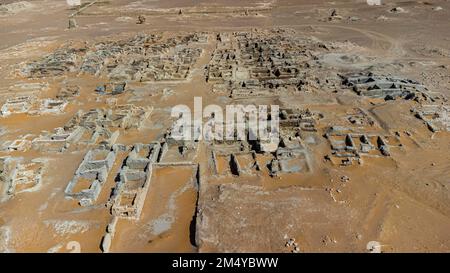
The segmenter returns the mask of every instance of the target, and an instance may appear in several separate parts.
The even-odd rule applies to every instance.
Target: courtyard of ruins
[[[0,252],[337,252],[370,252],[369,242],[379,242],[382,252],[450,252],[450,100],[450,1],[381,1],[383,5],[368,5],[366,1],[297,1],[293,0],[173,1],[82,1],[82,6],[70,6],[64,1],[47,0],[7,1],[0,6],[0,162]],[[170,115],[172,107],[181,104],[194,108],[194,97],[201,97],[204,105],[275,105],[279,107],[279,138],[274,144],[261,140],[180,140],[174,137],[177,118]],[[203,122],[211,122],[213,117],[204,115]]]

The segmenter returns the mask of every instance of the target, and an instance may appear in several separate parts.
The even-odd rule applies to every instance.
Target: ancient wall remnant
[[[268,31],[239,32],[231,33],[219,33],[216,38],[218,43],[206,71],[206,81],[213,83],[213,92],[230,92],[231,97],[237,99],[256,97],[269,97],[276,96],[287,90],[301,90],[305,83],[305,77],[301,71],[310,64],[306,63],[313,58],[314,52],[322,50],[326,47],[321,47],[319,42],[305,39],[296,39],[280,30]]]
[[[23,135],[12,141],[6,141],[4,144],[4,148],[5,146],[8,151],[26,151],[30,149],[31,147],[33,135],[29,134],[25,135]]]
[[[425,86],[413,80],[398,77],[386,76],[381,76],[370,73],[365,74],[363,73],[346,76],[343,81],[343,84],[353,89],[358,95],[374,98],[382,98],[387,100],[391,100],[399,97],[407,99],[414,99],[424,95],[425,97],[428,91]]]
[[[88,151],[75,173],[74,178],[70,181],[65,190],[65,195],[67,198],[79,200],[79,204],[82,206],[88,206],[93,204],[96,200],[101,190],[109,175],[109,173],[114,163],[116,156],[116,151],[114,148],[110,150],[104,149],[95,149]]]
[[[115,128],[128,129],[134,128],[139,129],[143,123],[150,115],[153,110],[153,107],[140,107],[130,104],[124,105],[115,105],[110,108],[102,108],[92,109],[87,112],[81,110],[76,113],[73,117],[64,127],[65,129],[72,128],[76,126],[81,126],[93,130],[98,126],[111,129]]]
[[[69,44],[62,47],[50,54],[41,59],[27,64],[22,68],[21,73],[24,76],[32,78],[40,78],[61,76],[69,72],[75,72],[80,61],[80,54],[84,53],[86,49],[82,47],[80,48]]]
[[[334,164],[343,166],[352,165],[356,163],[363,164],[362,157],[389,157],[391,148],[398,147],[402,147],[400,140],[397,136],[384,135],[375,133],[366,133],[354,132],[350,129],[338,126],[334,126],[329,128],[325,135],[325,137],[329,140],[331,147],[331,156],[327,156]]]
[[[79,96],[80,92],[80,87],[75,85],[65,85],[59,90],[56,96],[56,99],[66,101],[70,101]]]
[[[280,111],[280,126],[284,133],[289,130],[309,132],[317,132],[316,125],[318,120],[322,118],[322,114],[313,112],[308,109],[299,109],[281,108]]]
[[[15,195],[24,192],[33,191],[42,184],[42,177],[46,166],[45,161],[36,159],[31,161],[26,161],[21,158],[5,157],[0,157],[0,201],[9,199]]]
[[[40,135],[32,140],[32,144],[33,148],[44,151],[54,151],[61,152],[67,149],[72,145],[96,145],[111,148],[118,138],[120,134],[119,129],[127,130],[133,128],[140,129],[145,120],[148,118],[153,109],[152,107],[138,107],[131,104],[125,105],[113,105],[112,108],[105,108],[95,109],[85,112],[81,110],[76,113],[63,127],[57,128],[52,132],[43,131]]]
[[[299,138],[282,138],[279,146],[275,153],[275,157],[270,163],[269,168],[271,176],[276,176],[281,173],[305,173],[312,172],[312,166],[309,157],[309,153],[302,143]]]
[[[102,41],[95,44],[87,44],[79,45],[68,43],[42,59],[26,64],[21,71],[22,75],[31,78],[37,78],[61,76],[71,72],[96,76],[106,76],[114,83],[133,81],[185,80],[189,77],[192,67],[203,51],[195,44],[207,42],[207,33],[195,33],[162,39],[161,35],[143,33],[127,39]],[[109,91],[118,94],[124,91],[124,86],[116,83],[113,88],[99,87],[97,92],[104,93]]]
[[[60,127],[54,129],[53,132],[49,132],[45,131],[41,133],[41,135],[37,137],[32,140],[32,147],[37,150],[43,151],[62,152],[69,148],[71,144],[78,142],[86,131],[86,129],[80,126],[71,129],[67,129]]]
[[[14,114],[21,114],[25,113],[30,115],[59,114],[63,113],[65,108],[68,104],[68,102],[64,100],[47,98],[45,99],[38,99],[33,96],[22,96],[9,99],[4,103],[0,110],[0,117],[5,117]]]
[[[450,131],[450,106],[442,105],[423,105],[420,107],[412,109],[412,111],[416,117],[424,121],[428,129],[432,132],[446,131]]]
[[[0,201],[4,201],[10,197],[10,190],[13,184],[13,177],[14,177],[17,170],[16,169],[17,162],[10,157],[0,157]]]
[[[5,117],[10,115],[14,113],[14,114],[27,113],[30,109],[36,98],[32,96],[18,96],[20,97],[16,97],[8,99],[7,100],[3,105],[0,110],[0,116]]]
[[[121,94],[124,92],[125,92],[127,84],[126,82],[118,82],[116,83],[107,83],[96,87],[95,92],[102,95],[116,95]]]
[[[161,148],[159,143],[155,142],[150,144],[135,144],[132,150],[126,160],[125,165],[120,172],[120,181],[116,183],[114,190],[109,202],[113,204],[111,210],[114,216],[121,218],[138,220],[140,216],[151,181],[153,167],[153,163],[156,163]]]

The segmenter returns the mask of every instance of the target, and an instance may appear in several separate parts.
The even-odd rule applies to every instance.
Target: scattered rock
[[[379,16],[375,19],[381,21],[385,21],[389,20],[389,18],[383,15]]]
[[[395,98],[391,95],[385,95],[387,96],[383,99],[386,101],[395,100]]]
[[[102,252],[107,253],[109,252],[111,245],[112,240],[111,235],[110,233],[106,233],[103,238],[102,241],[101,248]]]
[[[285,247],[287,248],[291,248],[291,253],[299,253],[300,251],[300,249],[298,245],[295,241],[295,238],[291,238],[286,242]]]
[[[68,5],[72,7],[79,6],[81,5],[81,0],[66,0],[66,2]]]
[[[326,236],[322,237],[322,243],[324,246],[328,245],[328,244],[333,242],[333,241],[328,235],[324,235]]]
[[[338,15],[337,11],[335,10],[337,9],[333,9],[331,12],[330,16],[327,18],[329,22],[330,21],[339,20],[343,19],[342,16]]]
[[[400,7],[395,7],[390,10],[389,11],[389,12],[394,13],[406,13],[406,10]]]
[[[0,227],[0,253],[4,253],[13,252],[8,248],[9,246],[9,244],[11,236],[11,231],[9,227]]]
[[[367,0],[367,4],[371,6],[377,6],[381,5],[381,0]]]
[[[356,16],[352,16],[347,19],[350,21],[359,21],[360,19],[360,18]]]
[[[146,19],[144,16],[140,15],[139,15],[136,23],[138,24],[142,24],[145,23]]]
[[[345,176],[341,176],[340,180],[341,178],[341,182],[345,183],[350,181],[350,178],[349,177],[344,175]]]
[[[371,241],[367,243],[366,249],[371,253],[381,253],[381,244],[379,242],[375,241]]]
[[[70,29],[77,28],[78,26],[76,20],[74,18],[70,18],[69,21],[69,23],[68,28]]]
[[[288,247],[290,247],[294,245],[295,241],[295,240],[296,239],[292,238],[287,241],[285,246]]]

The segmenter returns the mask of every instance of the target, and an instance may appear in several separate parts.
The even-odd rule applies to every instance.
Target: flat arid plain
[[[30,0],[26,1],[0,0],[0,252],[273,252],[277,253],[344,252],[450,252],[450,1],[280,0],[80,0]],[[218,119],[231,106],[246,106],[244,136],[256,135],[251,125],[254,116],[263,121],[263,106],[267,106],[267,120],[278,124],[268,140],[260,136],[239,138],[238,128],[231,130],[231,138],[220,138],[220,129],[235,119]],[[200,111],[200,128],[193,123],[183,126],[195,134],[211,128],[217,138],[176,138],[179,121],[192,118]],[[174,116],[176,105],[185,105],[185,112]]]

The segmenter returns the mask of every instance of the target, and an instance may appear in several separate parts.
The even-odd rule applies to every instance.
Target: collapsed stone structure
[[[134,128],[139,129],[143,124],[145,120],[149,117],[153,110],[153,107],[139,107],[132,104],[128,104],[124,105],[114,105],[110,108],[91,109],[90,111],[86,112],[79,110],[74,116],[64,127],[66,129],[80,126],[94,130],[97,126],[104,128],[120,128],[125,130]]]
[[[101,191],[103,185],[106,181],[116,158],[116,147],[113,147],[111,150],[99,148],[88,151],[76,171],[73,179],[68,184],[65,190],[65,197],[71,199],[78,199],[80,206],[88,206],[93,205]]]
[[[115,143],[120,134],[118,130],[114,131],[98,126],[91,128],[80,126],[74,126],[76,127],[67,128],[61,127],[55,128],[53,132],[43,131],[40,136],[37,137],[32,140],[32,147],[37,150],[49,152],[62,152],[72,147],[87,146],[85,145],[111,147]]]
[[[271,153],[265,152],[246,142],[233,142],[231,141],[219,143],[214,143],[211,148],[211,157],[210,166],[213,175],[217,177],[236,176],[255,175],[264,169],[268,169],[270,176],[276,176],[280,174],[297,173],[307,173],[312,171],[312,167],[308,152],[299,138],[291,139],[281,139],[280,143],[276,143],[277,147],[275,151]]]
[[[358,95],[374,98],[394,99],[398,97],[409,99],[414,99],[423,96],[426,98],[432,98],[427,95],[428,91],[426,87],[413,80],[401,78],[399,77],[383,76],[376,75],[372,73],[360,73],[358,74],[354,74],[344,77],[343,84],[348,87],[352,88]]]
[[[427,127],[431,132],[450,131],[450,106],[444,105],[422,105],[422,106],[415,108],[411,110],[417,118],[423,120]]]
[[[127,83],[125,82],[120,82],[118,83],[108,83],[101,85],[97,86],[97,87],[95,90],[96,93],[104,95],[107,94],[114,95],[123,94],[121,93],[125,92]]]
[[[308,109],[301,109],[282,108],[280,111],[280,127],[283,133],[293,133],[292,131],[299,133],[300,131],[307,132],[317,132],[316,125],[318,120],[322,119],[322,114],[313,112]]]
[[[0,157],[0,201],[6,200],[12,198],[16,194],[34,190],[40,186],[42,182],[42,178],[45,168],[45,162],[37,160],[29,161],[25,161],[21,158],[5,157]]]
[[[45,162],[31,161],[32,162],[19,163],[16,168],[17,171],[15,176],[12,181],[12,186],[11,191],[16,194],[27,191],[31,191],[35,189],[41,185],[42,181],[42,177],[44,172],[45,166]]]
[[[152,107],[138,107],[131,104],[125,105],[114,105],[110,108],[93,109],[87,112],[80,110],[62,127],[55,128],[53,132],[43,131],[41,135],[33,139],[31,143],[33,148],[43,151],[47,151],[62,152],[67,149],[72,145],[99,145],[111,148],[118,138],[120,134],[119,129],[125,130],[134,129],[140,129],[143,124],[149,117],[153,109]]]
[[[153,109],[152,107],[138,107],[131,104],[125,105],[113,105],[109,108],[93,109],[87,112],[79,111],[62,127],[55,128],[53,132],[42,132],[40,136],[34,138],[31,142],[33,148],[43,151],[47,151],[62,152],[70,147],[74,145],[99,145],[110,148],[117,140],[120,134],[119,129],[125,130],[134,129],[140,129],[144,122],[150,115]]]
[[[161,35],[149,34],[139,34],[130,38],[116,41],[110,40],[97,43],[93,45],[86,44],[80,45],[70,43],[39,60],[28,64],[21,70],[21,74],[27,77],[36,78],[60,76],[70,72],[84,73],[96,76],[107,76],[115,86],[112,91],[116,93],[123,91],[120,83],[130,81],[184,80],[188,78],[192,66],[201,54],[203,50],[194,44],[207,42],[207,33],[195,33],[162,39]],[[107,87],[99,87],[97,92],[107,92]]]
[[[194,164],[194,160],[197,155],[199,143],[192,138],[191,140],[187,139],[180,139],[174,136],[182,132],[175,132],[176,128],[176,122],[169,128],[161,141],[161,151],[158,160],[158,164],[171,165],[189,165]],[[187,129],[194,133],[194,127],[192,126]],[[177,128],[181,130],[184,130],[184,128]]]
[[[159,143],[155,142],[156,143],[144,144],[135,144],[125,161],[125,164],[119,173],[120,179],[116,184],[111,197],[108,203],[112,203],[111,211],[113,216],[121,218],[138,220],[140,216],[150,184],[153,170],[153,164],[157,162],[161,147]]]
[[[161,151],[159,159],[160,164],[174,165],[181,164],[193,164],[193,160],[194,160],[197,154],[198,150],[198,143],[194,141],[184,140],[176,140],[170,137],[171,136],[166,136],[162,143]]]
[[[145,201],[147,197],[153,173],[154,168],[160,168],[178,166],[191,166],[197,169],[193,178],[198,180],[200,175],[198,164],[194,164],[182,163],[178,164],[174,162],[168,163],[161,163],[160,160],[163,156],[162,146],[160,142],[152,142],[148,144],[137,143],[132,146],[130,152],[129,148],[121,150],[128,153],[126,158],[118,175],[118,179],[107,203],[107,207],[111,210],[111,218],[106,228],[106,232],[102,238],[101,243],[101,250],[109,253],[116,231],[117,222],[121,219],[136,221],[140,220]],[[167,142],[163,139],[163,144]],[[197,187],[199,182],[197,180]]]
[[[206,72],[206,80],[213,83],[213,91],[220,92],[230,91],[230,96],[236,99],[250,97],[259,97],[275,96],[287,89],[300,90],[305,83],[303,74],[301,70],[309,66],[308,61],[312,59],[313,52],[323,50],[326,46],[316,41],[293,38],[282,30],[267,32],[248,32],[222,33],[217,35],[218,44]]]
[[[41,94],[49,89],[50,85],[48,82],[41,80],[37,82],[30,82],[28,81],[24,82],[20,82],[7,87],[1,87],[0,98],[2,99],[4,98],[9,99],[17,97],[39,97]]]
[[[272,176],[276,176],[280,173],[305,173],[312,172],[312,167],[308,152],[306,148],[299,138],[282,138],[280,142],[279,148],[275,151],[275,158],[270,162],[269,167],[270,173]]]
[[[231,175],[237,176],[248,175],[253,175],[261,169],[257,161],[257,155],[255,151],[252,151],[247,143],[239,141],[233,142],[234,141],[222,142],[215,141],[211,148],[211,156],[210,167],[212,170],[212,174],[218,177],[225,177]]]
[[[213,140],[210,144],[211,155],[210,166],[213,175],[217,177],[225,177],[231,175],[237,176],[248,175],[254,175],[263,170],[267,170],[271,176],[293,173],[308,173],[312,171],[312,163],[309,157],[309,152],[298,133],[304,128],[306,132],[315,132],[315,127],[316,122],[315,117],[317,113],[314,114],[308,110],[291,109],[285,108],[280,113],[280,132],[270,132],[267,139],[256,138]],[[245,127],[246,135],[258,136],[251,127]]]
[[[0,116],[5,117],[15,113],[15,114],[26,113],[30,110],[35,99],[35,97],[33,96],[18,96],[20,97],[16,97],[8,99],[7,100],[3,105],[0,110]]]
[[[5,117],[14,114],[21,114],[25,113],[30,115],[53,114],[59,114],[63,113],[66,107],[75,97],[79,95],[80,87],[75,85],[65,85],[60,89],[54,98],[39,98],[40,94],[40,90],[49,88],[47,83],[30,83],[28,84],[21,84],[14,93],[12,98],[8,98],[2,106],[0,110],[0,117]],[[33,91],[29,91],[30,88]]]
[[[83,47],[79,47],[69,44],[58,49],[52,53],[38,60],[25,65],[20,72],[24,76],[32,78],[37,78],[54,77],[61,76],[69,72],[73,72],[77,70],[77,67],[80,61],[80,54],[84,53],[86,49]]]
[[[364,109],[358,107],[352,109],[348,111],[347,112],[345,117],[347,121],[351,124],[355,126],[368,127],[375,127],[379,125],[376,122]]]
[[[174,80],[184,80],[188,78],[190,71],[192,66],[201,54],[202,50],[198,48],[192,48],[180,46],[176,46],[174,55],[153,57],[150,64],[148,68],[141,70],[142,75],[140,81],[151,81]]]
[[[71,101],[75,99],[75,97],[78,97],[80,93],[80,87],[75,85],[65,85],[59,90],[56,96],[56,99],[66,101]]]
[[[5,141],[4,148],[5,146],[8,151],[26,151],[30,149],[31,147],[33,135],[29,134],[25,135],[23,135],[12,141],[6,142]]]
[[[363,161],[362,157],[389,157],[391,154],[391,148],[397,147],[401,147],[400,139],[396,136],[390,136],[373,133],[359,133],[347,128],[338,126],[334,126],[329,128],[325,134],[325,137],[329,140],[331,147],[331,156],[327,156],[327,158],[337,165],[345,166],[352,165],[356,163],[362,165]]]
[[[68,104],[68,102],[64,100],[46,98],[48,99],[38,99],[33,96],[21,96],[9,99],[3,104],[0,110],[0,117],[4,117],[8,116],[12,114],[21,114],[25,113],[30,115],[53,114],[60,114],[64,112],[64,110]]]
[[[50,114],[48,113],[54,114],[58,114],[62,113],[68,104],[68,102],[63,100],[51,99],[42,99],[40,105],[39,110],[29,113],[32,114]]]
[[[57,127],[59,128],[55,128],[53,132],[42,132],[40,136],[37,137],[32,140],[32,147],[38,150],[50,152],[62,152],[70,147],[70,145],[79,141],[85,131],[84,127],[77,127],[72,130],[66,130],[61,127]]]
[[[89,145],[95,147],[86,154],[65,190],[65,197],[77,200],[81,206],[90,206],[96,203],[107,180],[111,181],[118,167],[113,169],[115,161],[126,153],[126,157],[115,180],[115,185],[107,204],[112,216],[101,244],[102,250],[108,253],[119,219],[140,220],[146,197],[150,188],[154,168],[190,165],[195,166],[200,145],[198,141],[177,140],[172,136],[173,128],[157,142],[127,146],[116,144],[119,134],[131,129],[141,129],[152,111],[152,107],[139,107],[131,104],[119,105],[112,103],[109,107],[78,111],[68,123],[49,132],[44,131],[37,137],[29,135],[22,136],[7,145],[9,151],[25,151],[31,147],[43,151],[53,151],[62,152],[70,148],[87,148],[79,145]],[[103,84],[98,85],[95,92],[104,95],[117,95],[129,91],[132,81],[176,81],[189,79],[192,66],[203,52],[196,43],[205,43],[209,36],[205,34],[182,35],[166,39],[159,35],[149,35],[141,34],[130,39],[103,42],[64,52],[67,48],[28,66],[23,72],[30,77],[53,77],[67,73],[86,74],[101,77]],[[309,70],[316,51],[327,51],[326,46],[320,42],[293,38],[283,31],[221,33],[216,37],[218,45],[206,70],[206,78],[217,92],[228,91],[233,99],[264,98],[278,95],[285,91],[306,91],[311,84],[319,90],[319,79],[305,78],[304,70]],[[250,180],[267,174],[273,177],[297,174],[308,174],[313,171],[314,163],[311,154],[315,139],[309,140],[324,129],[320,121],[323,115],[308,108],[291,108],[285,107],[280,109],[280,130],[273,133],[275,141],[251,140],[220,140],[206,141],[211,177],[228,181],[239,177]],[[363,158],[379,157],[388,159],[393,148],[400,147],[400,138],[375,131],[376,122],[363,108],[353,107],[344,114],[345,124],[350,123],[351,128],[334,126],[324,134],[331,144],[331,154],[326,157],[335,164],[344,166],[363,162]],[[434,97],[421,85],[413,81],[396,78],[361,74],[349,76],[345,81],[346,87],[354,87],[361,95],[377,98],[391,98],[400,97],[418,99],[419,95],[433,101]],[[80,87],[64,84],[54,99],[49,98],[38,100],[30,96],[8,101],[2,113],[59,113],[80,94]],[[29,171],[35,165],[19,164],[0,157],[0,194],[5,189],[5,195],[9,195],[12,184],[17,194],[18,185],[38,185],[42,173]],[[444,117],[449,108],[433,105],[432,109],[418,108],[413,112],[424,121],[432,131],[449,130],[448,119]],[[246,129],[245,135],[257,134],[250,129]],[[9,175],[14,172],[15,183]],[[198,167],[198,180],[201,175]],[[40,106],[33,112],[35,105]]]
[[[8,198],[11,186],[12,185],[11,176],[13,176],[15,171],[15,162],[10,158],[12,157],[0,157],[0,201],[2,201]]]

